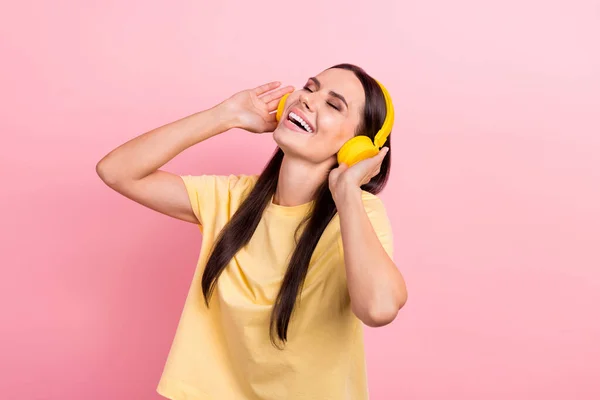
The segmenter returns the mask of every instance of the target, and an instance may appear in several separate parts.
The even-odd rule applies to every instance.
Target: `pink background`
[[[367,332],[369,380],[373,399],[600,399],[600,116],[600,3],[596,1],[387,1],[383,2],[315,1],[217,1],[209,2],[71,1],[5,3],[0,14],[1,53],[0,96],[2,207],[0,305],[0,394],[5,399],[159,399],[155,391],[193,273],[201,237],[195,226],[150,211],[111,191],[95,174],[95,163],[111,149],[138,134],[215,104],[234,92],[276,79],[299,87],[307,77],[341,61],[361,65],[388,86],[397,108],[392,176],[383,196],[394,226],[397,261],[407,281],[410,298],[394,324]],[[164,168],[177,173],[252,173],[259,172],[274,148],[271,136],[232,131],[186,151]]]

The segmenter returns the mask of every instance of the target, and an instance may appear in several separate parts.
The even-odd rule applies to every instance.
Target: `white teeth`
[[[296,114],[290,111],[289,118],[292,118],[300,123],[305,129],[307,131],[310,133],[312,133],[312,129],[310,127],[301,117]]]

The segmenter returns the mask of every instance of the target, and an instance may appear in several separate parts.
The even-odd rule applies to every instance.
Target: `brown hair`
[[[254,187],[230,220],[219,234],[202,276],[202,289],[207,307],[220,275],[237,252],[250,241],[277,186],[280,169],[284,154],[278,147],[274,154],[260,175]],[[310,213],[302,222],[296,231],[296,235],[304,223],[306,226],[299,239],[288,266],[271,314],[270,335],[273,344],[277,346],[275,334],[283,344],[287,341],[287,332],[291,317],[306,276],[312,254],[324,230],[337,212],[336,207],[326,179],[316,191],[314,207]],[[386,115],[385,99],[379,84],[360,67],[350,64],[339,64],[330,68],[338,68],[352,71],[358,77],[365,91],[365,105],[362,111],[362,119],[355,135],[365,135],[372,139],[381,127]],[[390,150],[382,163],[379,174],[361,189],[374,194],[379,193],[386,185],[390,171],[391,159],[390,134],[385,144]]]

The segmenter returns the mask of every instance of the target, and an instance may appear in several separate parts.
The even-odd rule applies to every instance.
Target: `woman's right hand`
[[[254,133],[273,132],[277,126],[276,115],[273,111],[276,111],[280,99],[285,95],[294,91],[294,86],[287,86],[274,90],[282,84],[276,81],[239,92],[222,102],[219,106],[225,109],[232,117],[236,121],[234,126]]]

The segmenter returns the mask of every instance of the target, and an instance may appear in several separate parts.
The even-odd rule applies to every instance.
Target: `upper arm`
[[[186,187],[182,178],[178,175],[160,170],[158,170],[141,179],[114,183],[110,185],[111,188],[128,198],[142,205],[166,215],[188,222],[198,224],[202,223],[193,208]]]
[[[392,226],[384,204],[381,199],[369,193],[365,193],[363,196],[363,203],[367,214],[373,228],[377,236],[386,252],[393,261],[394,255],[394,244]]]

